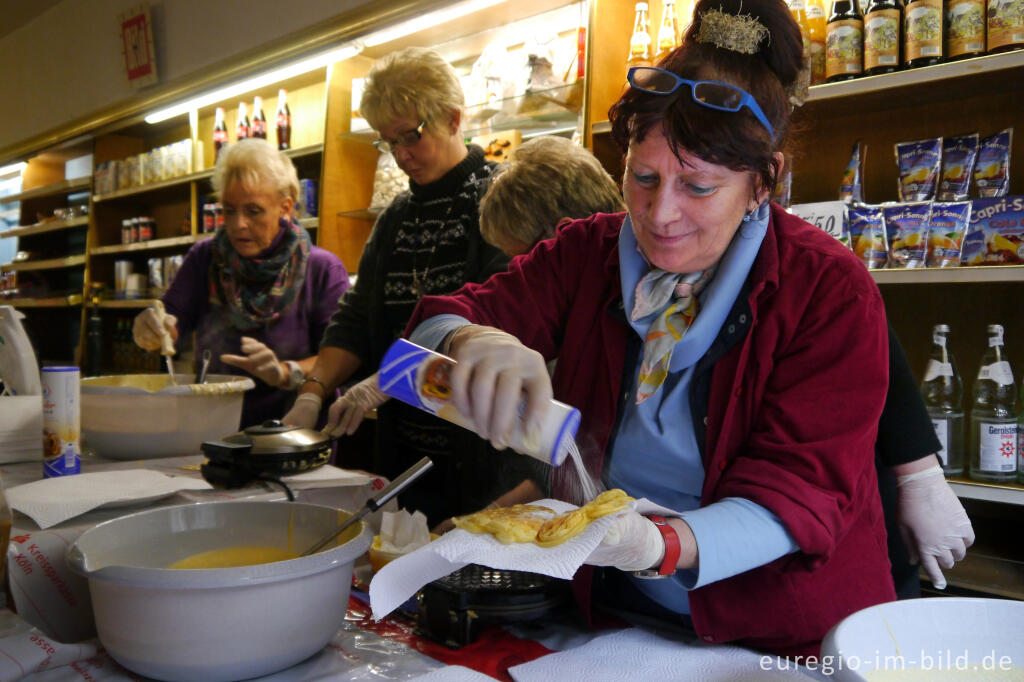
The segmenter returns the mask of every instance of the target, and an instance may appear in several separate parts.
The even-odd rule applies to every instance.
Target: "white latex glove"
[[[525,393],[524,417],[527,440],[538,439],[552,395],[551,382],[544,359],[539,353],[525,346],[514,336],[493,328],[472,326],[459,331],[452,339],[453,357],[457,363],[450,376],[453,402],[459,411],[472,417],[479,436],[488,440],[499,450],[508,446],[521,402]]]
[[[367,412],[376,408],[385,402],[390,398],[379,390],[378,373],[374,374],[351,387],[329,407],[327,424],[323,431],[336,438],[342,434],[353,435]]]
[[[631,509],[615,518],[601,542],[584,562],[588,564],[598,566],[610,566],[625,571],[632,571],[649,569],[659,564],[663,559],[665,552],[665,543],[662,535],[653,521]]]
[[[271,386],[280,387],[287,381],[289,375],[286,365],[279,361],[273,350],[261,342],[251,337],[243,336],[241,340],[241,351],[247,355],[221,354],[220,359],[223,363],[241,368]]]
[[[162,307],[160,312],[151,307],[147,307],[134,318],[133,325],[133,341],[140,347],[148,351],[160,351],[166,343],[165,339],[170,339],[170,347],[173,355],[173,343],[177,338],[177,319],[174,315],[162,313]]]
[[[314,393],[303,393],[298,395],[292,408],[281,420],[285,424],[311,429],[315,427],[322,404],[322,399]]]
[[[935,466],[922,471],[898,477],[898,511],[900,532],[907,546],[911,564],[921,563],[937,589],[945,589],[946,581],[939,567],[951,569],[956,562],[964,558],[967,548],[973,544],[975,537],[972,525],[961,503],[947,482],[940,467]]]

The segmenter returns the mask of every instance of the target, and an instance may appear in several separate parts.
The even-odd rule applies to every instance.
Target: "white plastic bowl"
[[[147,375],[120,375],[86,378],[81,381],[81,426],[84,446],[93,449],[98,456],[116,459],[144,459],[199,454],[201,442],[220,439],[239,430],[244,392],[256,386],[251,378],[231,375],[209,375],[199,394],[189,386],[195,375],[181,374],[175,375],[178,386],[169,384],[169,375],[151,374]]]
[[[821,651],[823,662],[829,662],[834,679],[843,681],[906,680],[1024,680],[1024,602],[1010,600],[948,597],[905,600],[868,607],[849,616],[833,627],[823,640]]]
[[[236,546],[269,546],[301,552],[332,529],[348,514],[332,508],[293,502],[215,502],[155,509],[124,516],[98,525],[82,534],[68,550],[69,567],[87,578],[99,639],[114,659],[132,671],[155,679],[212,682],[243,679],[269,674],[304,660],[324,647],[342,625],[347,610],[353,562],[368,549],[373,535],[361,520],[345,531],[338,545],[305,558],[234,568],[191,570],[165,568],[176,561],[201,552]]]

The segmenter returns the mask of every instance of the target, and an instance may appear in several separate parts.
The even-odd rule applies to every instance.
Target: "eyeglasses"
[[[737,112],[746,106],[774,139],[773,128],[761,108],[750,94],[739,88],[723,82],[713,81],[695,81],[684,79],[669,71],[654,67],[633,67],[628,70],[627,79],[632,88],[652,94],[667,96],[673,94],[683,85],[689,86],[693,100],[702,106],[722,111]]]
[[[388,153],[395,151],[399,147],[410,147],[415,145],[421,140],[426,121],[421,121],[416,128],[399,133],[395,139],[387,140],[389,139],[379,138],[373,141],[373,145],[381,152]]]

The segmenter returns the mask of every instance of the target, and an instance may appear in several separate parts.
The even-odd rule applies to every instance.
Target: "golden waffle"
[[[622,510],[634,499],[620,489],[613,489],[600,494],[584,506],[557,515],[549,508],[537,505],[514,505],[509,507],[491,508],[467,515],[453,518],[453,522],[456,527],[475,533],[488,533],[507,545],[514,542],[533,542],[542,547],[556,546],[578,535],[594,520]]]
[[[479,533],[489,533],[505,544],[516,542],[532,542],[543,524],[556,514],[549,508],[537,505],[513,505],[509,507],[491,508],[467,515],[453,518],[454,525],[467,531]]]

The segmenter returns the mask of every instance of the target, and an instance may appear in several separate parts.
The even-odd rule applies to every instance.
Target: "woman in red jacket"
[[[408,328],[414,341],[447,351],[459,361],[451,377],[454,400],[496,447],[504,447],[524,391],[527,425],[538,423],[551,395],[582,410],[578,440],[586,467],[605,483],[677,511],[667,522],[630,513],[621,517],[587,563],[604,567],[596,578],[606,600],[692,627],[707,642],[733,641],[784,654],[814,654],[829,627],[858,609],[894,598],[873,460],[874,443],[887,385],[887,336],[882,298],[867,271],[851,252],[823,232],[767,202],[781,167],[792,106],[807,90],[800,34],[784,3],[773,0],[699,0],[682,45],[657,66],[630,69],[628,90],[610,111],[613,136],[627,152],[623,185],[628,213],[595,216],[569,225],[485,283],[467,285],[450,297],[424,297]],[[556,495],[575,473],[555,471]],[[558,361],[550,380],[545,361]]]

